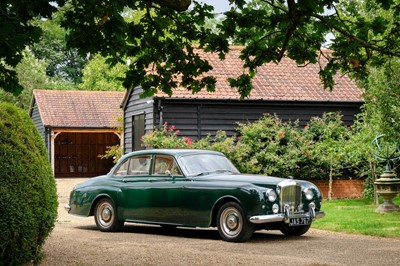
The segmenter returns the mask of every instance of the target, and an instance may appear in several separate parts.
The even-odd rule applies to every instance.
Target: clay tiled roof
[[[112,128],[118,126],[117,119],[123,116],[120,106],[124,97],[125,92],[93,91],[59,90],[33,90],[33,96],[38,108],[44,126],[67,128]]]
[[[279,64],[271,63],[265,64],[257,69],[257,73],[253,80],[253,89],[248,99],[255,100],[278,100],[301,101],[362,101],[362,95],[363,91],[357,87],[355,83],[346,75],[337,74],[334,80],[336,84],[333,91],[324,90],[318,73],[320,69],[318,64],[310,64],[300,67],[296,65],[295,61],[288,58],[283,58]],[[231,47],[230,51],[226,56],[225,60],[221,61],[216,53],[205,53],[198,48],[197,52],[201,57],[207,59],[214,68],[208,73],[217,79],[216,91],[213,93],[209,93],[204,90],[196,94],[194,94],[184,88],[178,88],[174,90],[171,98],[219,99],[239,99],[240,97],[235,88],[231,88],[226,80],[229,77],[237,77],[243,73],[242,62],[239,58],[242,47]],[[166,94],[158,93],[157,97],[168,97]]]

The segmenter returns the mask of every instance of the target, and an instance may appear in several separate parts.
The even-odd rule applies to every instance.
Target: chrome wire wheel
[[[116,231],[120,229],[123,225],[123,222],[117,220],[115,209],[113,204],[111,200],[109,199],[101,199],[97,204],[95,208],[95,212],[94,216],[97,227],[102,231]]]
[[[217,225],[219,233],[225,241],[234,242],[242,242],[248,240],[254,232],[254,225],[247,221],[245,217],[244,213],[240,205],[234,202],[228,202],[223,205],[219,210],[217,218]]]

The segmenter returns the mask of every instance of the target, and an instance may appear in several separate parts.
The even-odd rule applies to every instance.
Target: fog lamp
[[[274,214],[275,214],[279,212],[279,205],[275,203],[274,205],[273,203],[272,210]]]

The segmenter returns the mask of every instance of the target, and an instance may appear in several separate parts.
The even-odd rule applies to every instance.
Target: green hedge
[[[23,111],[12,105],[5,103],[0,103],[0,229],[0,262],[4,265],[19,265],[29,263],[37,264],[43,256],[42,247],[53,228],[57,215],[58,204],[55,180],[46,154],[46,150],[42,139],[29,116]]]

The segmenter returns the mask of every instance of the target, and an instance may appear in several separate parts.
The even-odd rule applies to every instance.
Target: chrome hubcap
[[[111,214],[112,216],[111,210],[107,207],[103,209],[101,216],[102,220],[108,222],[111,218]]]
[[[238,217],[236,215],[232,214],[227,218],[226,224],[227,226],[230,230],[234,230],[238,225]]]

